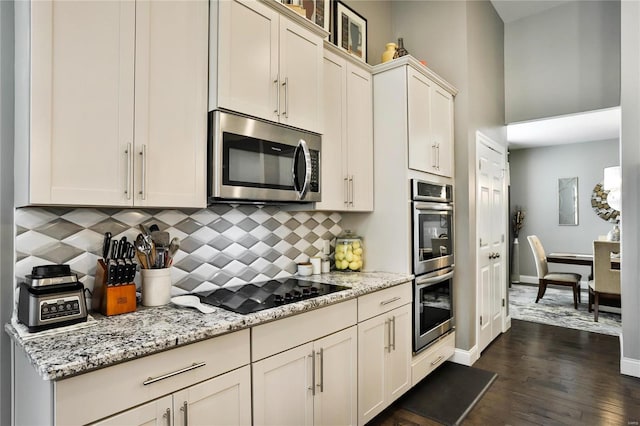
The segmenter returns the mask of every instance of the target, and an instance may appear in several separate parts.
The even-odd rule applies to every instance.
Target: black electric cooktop
[[[259,283],[254,283],[216,289],[206,292],[195,293],[203,303],[223,308],[236,313],[247,314],[303,300],[309,299],[344,290],[351,288],[350,287],[320,283],[293,278],[286,278],[282,279],[272,280]]]

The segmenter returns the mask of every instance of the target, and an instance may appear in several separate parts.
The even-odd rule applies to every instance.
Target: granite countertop
[[[58,334],[23,340],[11,324],[6,324],[5,329],[14,341],[24,352],[41,377],[46,380],[57,380],[180,346],[264,323],[357,297],[369,293],[406,282],[412,279],[412,275],[378,272],[344,273],[332,273],[303,277],[307,280],[351,287],[350,289],[246,315],[237,314],[217,307],[212,314],[204,314],[194,309],[178,307],[172,304],[151,308],[139,307],[135,312],[109,317],[91,313],[98,323],[93,326]]]

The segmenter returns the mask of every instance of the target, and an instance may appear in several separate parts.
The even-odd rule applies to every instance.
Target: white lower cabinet
[[[358,324],[358,388],[360,389],[358,401],[358,424],[363,425],[372,419],[411,387],[411,305],[407,304],[382,314],[374,317]]]
[[[251,386],[250,367],[246,366],[241,368],[159,399],[142,405],[106,419],[95,424],[97,426],[114,426],[127,425],[131,426],[152,425],[182,426],[195,425],[251,425]]]
[[[356,410],[357,398],[357,336],[356,325],[352,327],[253,363],[253,391],[254,425],[355,425],[357,420]]]

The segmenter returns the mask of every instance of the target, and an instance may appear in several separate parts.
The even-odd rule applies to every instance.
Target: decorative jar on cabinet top
[[[384,63],[389,61],[393,59],[396,52],[396,44],[394,43],[386,43],[386,48],[382,55],[381,62]]]
[[[364,263],[364,249],[362,241],[362,238],[354,234],[350,230],[346,230],[337,237],[335,252],[335,263],[337,271],[352,272],[361,271]]]

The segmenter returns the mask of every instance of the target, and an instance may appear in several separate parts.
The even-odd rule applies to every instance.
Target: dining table
[[[589,280],[593,279],[593,254],[585,253],[577,253],[563,252],[555,253],[556,252],[547,254],[547,263],[557,263],[574,265],[589,266],[590,270]],[[611,257],[611,265],[612,269],[620,269],[620,257]]]

